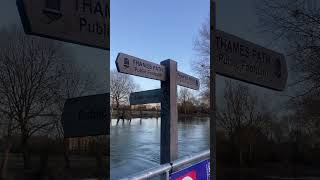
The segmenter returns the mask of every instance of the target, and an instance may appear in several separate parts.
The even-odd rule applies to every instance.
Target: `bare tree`
[[[218,122],[221,127],[226,130],[229,135],[232,135],[236,130],[246,126],[256,125],[260,122],[260,118],[261,114],[257,106],[258,101],[257,96],[255,96],[250,92],[249,88],[245,86],[238,83],[234,83],[230,81],[226,81],[226,85],[224,93],[224,101],[225,105],[218,111]]]
[[[199,31],[198,37],[195,39],[194,44],[194,49],[198,54],[198,59],[194,61],[193,66],[195,70],[199,75],[202,86],[202,96],[205,98],[209,99],[210,97],[210,22],[208,18],[202,25]]]
[[[294,113],[291,117],[289,122],[290,128],[289,130],[292,131],[300,132],[301,133],[295,135],[301,135],[305,136],[304,142],[308,141],[311,145],[317,142],[320,136],[320,116],[319,109],[320,101],[317,94],[310,94],[308,96],[304,96],[304,98],[300,100],[303,102],[301,102],[296,100],[295,108],[295,112]],[[295,140],[298,137],[294,137]]]
[[[287,47],[287,54],[290,59],[289,63],[291,73],[295,76],[291,76],[292,81],[289,85],[290,90],[295,92],[290,98],[288,103],[290,107],[295,113],[288,118],[288,132],[289,142],[293,141],[294,149],[298,149],[299,144],[307,143],[307,142],[311,144],[316,143],[320,135],[320,115],[318,112],[319,103],[320,83],[320,31],[319,27],[320,23],[319,2],[314,0],[285,0],[281,1],[273,0],[262,0],[257,5],[258,10],[257,12],[260,18],[261,26],[260,28],[265,31],[272,34],[275,40],[281,40]]]
[[[56,97],[57,105],[57,113],[56,111],[57,123],[58,129],[61,129],[61,132],[56,135],[63,136],[62,125],[61,127],[60,117],[62,113],[64,106],[65,101],[70,98],[79,97],[81,96],[95,93],[98,88],[98,85],[94,83],[96,79],[96,77],[86,71],[85,68],[75,64],[75,63],[70,62],[72,63],[65,63],[63,67],[60,69],[64,72],[61,79],[61,80],[59,92]]]
[[[227,134],[232,142],[232,146],[238,146],[239,154],[239,161],[242,165],[242,150],[244,145],[249,145],[250,153],[252,148],[256,141],[256,136],[261,133],[262,128],[266,126],[267,119],[269,121],[268,113],[263,113],[259,107],[258,100],[257,96],[247,87],[238,83],[234,83],[231,81],[226,81],[226,84],[224,94],[224,106],[217,111],[217,123]]]
[[[187,114],[187,112],[189,104],[193,104],[195,100],[195,99],[192,93],[189,89],[185,88],[180,88],[180,90],[178,96],[178,100],[180,105],[184,112],[184,114]]]
[[[110,73],[110,95],[112,106],[116,108],[118,117],[120,117],[120,111],[119,113],[120,105],[122,105],[127,104],[129,100],[129,94],[134,91],[137,87],[137,84],[135,84],[132,78],[128,75],[119,73],[115,70],[112,70]]]
[[[94,83],[96,79],[92,74],[86,72],[84,68],[72,62],[70,63],[65,63],[62,68],[63,74],[61,81],[59,92],[56,97],[56,102],[57,100],[56,107],[56,111],[53,115],[55,118],[55,127],[56,131],[52,133],[54,133],[64,146],[64,150],[65,166],[66,168],[70,168],[69,152],[68,147],[69,149],[69,143],[68,139],[64,137],[64,133],[61,118],[63,112],[64,104],[67,99],[95,93],[96,89],[97,89],[98,85]]]
[[[24,168],[29,168],[30,159],[28,148],[28,139],[34,134],[44,129],[53,127],[54,121],[50,118],[44,118],[47,114],[51,114],[56,102],[56,97],[60,88],[62,75],[63,59],[64,56],[61,45],[49,40],[25,36],[24,32],[18,29],[14,29],[9,33],[5,33],[1,34],[1,38],[7,43],[1,45],[0,54],[0,95],[1,99],[0,104],[0,111],[8,115],[10,124],[16,124],[20,133],[24,164]],[[10,122],[12,117],[13,122]]]
[[[260,18],[260,29],[273,35],[275,41],[282,42],[287,48],[287,54],[290,59],[289,63],[291,72],[296,76],[291,76],[293,82],[289,84],[289,87],[299,89],[293,97],[295,98],[300,97],[320,91],[320,60],[319,62],[320,54],[320,31],[319,27],[320,23],[320,18],[319,7],[314,0],[284,0],[280,1],[276,0],[263,0],[261,1],[257,1],[257,13]]]
[[[11,148],[12,144],[11,141],[13,132],[15,128],[13,127],[15,127],[13,119],[10,113],[2,112],[1,115],[1,128],[3,132],[2,133],[2,140],[4,143],[4,150],[2,160],[0,166],[0,179],[6,179],[8,160],[9,162],[9,155]]]

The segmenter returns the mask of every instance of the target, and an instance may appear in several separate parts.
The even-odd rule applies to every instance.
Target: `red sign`
[[[196,176],[196,171],[192,171],[188,173],[187,174],[177,178],[174,180],[196,180],[197,179]]]
[[[170,176],[170,180],[210,180],[210,161],[208,160],[204,160],[187,168],[180,170],[171,174]]]

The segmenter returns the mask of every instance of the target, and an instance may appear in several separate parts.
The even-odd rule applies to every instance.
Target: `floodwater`
[[[122,121],[121,119],[117,125],[117,119],[113,119],[110,133],[111,137],[110,144],[110,155],[111,159],[110,164],[110,173],[111,179],[116,179],[123,178],[138,172],[152,168],[160,164],[160,125],[161,119],[152,118],[146,119],[139,119],[132,119],[131,124],[128,120]],[[181,118],[178,122],[178,154],[179,158],[205,150],[209,150],[209,137],[210,133],[209,124],[209,118],[199,117],[194,117],[190,118]]]

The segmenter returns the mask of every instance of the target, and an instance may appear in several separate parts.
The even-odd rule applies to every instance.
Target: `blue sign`
[[[196,164],[184,169],[171,174],[170,176],[170,180],[210,180],[210,162],[209,160],[205,160]]]

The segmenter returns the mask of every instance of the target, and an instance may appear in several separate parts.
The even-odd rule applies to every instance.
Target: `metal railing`
[[[143,180],[148,179],[161,175],[166,174],[166,179],[169,180],[169,173],[176,169],[185,165],[187,165],[193,162],[198,162],[205,159],[206,158],[210,157],[210,150],[205,150],[207,151],[204,151],[194,155],[189,155],[181,159],[179,159],[170,163],[163,164],[154,168],[147,170],[141,172],[125,178],[119,179],[122,180]]]

